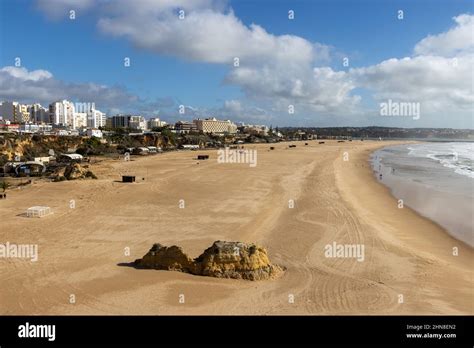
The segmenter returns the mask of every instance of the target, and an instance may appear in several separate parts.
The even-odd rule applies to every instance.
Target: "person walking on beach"
[[[3,191],[2,195],[3,197],[1,198],[6,199],[7,195],[6,197],[6,191],[10,186],[10,184],[5,181],[2,181],[0,184],[0,189],[1,187]]]

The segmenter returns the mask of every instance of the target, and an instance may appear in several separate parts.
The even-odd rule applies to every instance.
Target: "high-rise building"
[[[115,115],[117,116],[113,116],[108,119],[109,127],[116,129],[117,128],[129,128],[130,126],[130,120],[131,116],[129,115]],[[109,121],[110,119],[110,123]]]
[[[73,122],[70,126],[70,128],[75,129],[85,128],[88,127],[88,114],[84,112],[75,112],[74,115]]]
[[[17,102],[3,101],[0,105],[0,116],[3,120],[7,120],[13,122],[17,121],[19,117],[19,111],[18,104]]]
[[[204,133],[210,133],[219,134],[228,133],[233,134],[237,132],[237,127],[234,123],[229,120],[218,120],[215,118],[209,118],[205,119],[198,119],[193,121],[196,125],[198,130]]]
[[[76,130],[75,113],[75,107],[73,103],[67,100],[58,101],[53,103],[49,105],[50,119],[52,124],[56,125],[69,127]]]
[[[106,125],[106,114],[95,108],[95,103],[75,103],[76,112],[85,113],[87,116],[87,128],[98,128]]]
[[[32,105],[29,108],[30,121],[35,123],[40,124],[50,123],[49,115],[49,111],[40,104],[36,103]]]
[[[132,116],[130,117],[129,126],[130,128],[138,130],[146,130],[147,128],[147,123],[144,117],[142,116]]]
[[[105,126],[106,118],[106,117],[105,113],[95,109],[91,109],[87,114],[87,127],[92,128],[97,128]]]
[[[18,102],[3,101],[0,106],[0,115],[4,120],[8,120],[14,123],[24,123],[30,121],[30,115],[28,109],[28,105],[18,103]]]
[[[20,104],[18,105],[19,109],[20,118],[19,122],[22,123],[26,123],[30,121],[30,118],[29,105],[24,104]]]
[[[162,127],[166,125],[167,123],[163,121],[162,121],[158,118],[152,118],[148,120],[148,129],[150,129]]]

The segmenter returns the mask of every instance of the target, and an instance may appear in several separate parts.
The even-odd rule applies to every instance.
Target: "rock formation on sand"
[[[89,170],[83,167],[78,163],[73,163],[59,170],[56,174],[55,181],[69,180],[84,179],[97,179],[97,177]]]
[[[221,278],[230,278],[252,280],[262,280],[272,278],[280,274],[283,270],[281,267],[271,264],[264,248],[251,244],[250,245],[238,242],[215,241],[213,245],[205,250],[200,256],[193,260],[184,253],[181,248],[176,246],[166,247],[155,243],[148,253],[141,259],[135,260],[135,266],[139,268],[149,268],[163,270],[171,270],[180,271],[196,275],[209,276]]]
[[[184,253],[180,247],[176,246],[167,247],[158,243],[153,245],[149,251],[142,259],[138,259],[135,261],[135,265],[140,268],[151,268],[161,270],[169,270],[180,271],[188,273],[194,273],[195,269],[194,261]]]

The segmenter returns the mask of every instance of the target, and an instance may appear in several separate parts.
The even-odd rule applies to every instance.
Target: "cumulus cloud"
[[[402,102],[416,102],[420,103],[424,118],[425,126],[433,125],[442,126],[454,125],[460,127],[472,128],[472,110],[474,103],[474,94],[472,78],[474,66],[474,40],[473,36],[474,28],[474,16],[466,15],[454,16],[455,26],[447,31],[436,35],[431,35],[418,42],[414,48],[415,56],[400,59],[392,58],[372,66],[350,70],[349,75],[357,86],[365,88],[373,92],[374,100],[381,101],[390,99]]]
[[[232,12],[227,14],[215,12],[210,10],[203,10],[195,12],[190,12],[183,21],[171,12],[162,14],[161,18],[146,20],[137,16],[121,16],[113,18],[102,18],[99,22],[99,27],[103,32],[117,36],[125,37],[138,47],[147,49],[157,53],[170,55],[201,62],[233,64],[235,58],[239,58],[239,64],[244,65],[265,62],[269,60],[289,65],[310,63],[313,56],[313,47],[309,42],[298,37],[288,35],[278,36],[271,35],[258,25],[245,26],[235,16]]]
[[[210,108],[199,108],[199,112],[200,117],[205,117],[211,115],[216,116],[216,115],[223,119],[230,119],[236,122],[241,122],[253,124],[270,124],[276,120],[275,116],[265,108],[256,106],[246,101],[231,99],[233,100],[225,100],[221,106]]]
[[[446,32],[435,35],[430,35],[417,43],[414,49],[415,54],[420,55],[433,55],[447,57],[451,57],[470,53],[474,53],[474,42],[473,38],[474,28],[474,16],[467,14],[463,14],[453,18],[456,23],[455,26]]]
[[[389,98],[401,100],[422,102],[435,108],[443,106],[470,109],[474,102],[474,97],[471,77],[473,65],[472,57],[460,57],[455,60],[436,56],[419,56],[411,58],[390,59],[373,66],[352,70],[351,75],[359,85],[374,91],[374,98],[379,99],[385,99]]]
[[[273,35],[257,24],[246,25],[239,20],[225,1],[211,0],[174,0],[157,2],[149,0],[126,1],[122,0],[111,2],[95,0],[98,16],[98,27],[101,32],[112,36],[125,38],[137,47],[161,54],[199,62],[225,64],[233,68],[225,82],[240,85],[247,94],[251,94],[255,97],[265,97],[272,93],[276,97],[304,99],[303,94],[315,93],[312,99],[317,100],[319,92],[323,92],[313,80],[313,65],[317,62],[328,62],[330,54],[331,47],[318,43],[314,43],[295,35]],[[340,92],[331,103],[336,104],[341,98]],[[184,18],[180,19],[179,10],[184,10]],[[326,93],[320,99],[328,99],[331,95]],[[330,88],[342,90],[346,84],[342,86]],[[238,58],[238,66],[233,65]],[[304,88],[311,88],[310,93]]]
[[[63,99],[67,99],[80,102],[95,102],[98,108],[125,107],[130,104],[138,104],[140,100],[138,97],[126,91],[124,87],[102,85],[94,83],[69,83],[54,78],[53,74],[45,70],[34,70],[30,71],[23,67],[6,66],[0,69],[0,98],[6,100],[18,100],[22,102],[39,102],[45,105],[57,100]]]
[[[248,104],[264,105],[276,113],[286,113],[289,104],[294,105],[297,114],[305,113],[319,117],[323,115],[352,115],[361,119],[362,107],[361,97],[355,94],[361,89],[369,91],[375,102],[386,99],[421,102],[423,113],[432,113],[433,125],[449,124],[445,117],[446,113],[456,113],[459,122],[452,125],[465,125],[474,101],[472,81],[474,42],[473,43],[474,15],[462,14],[453,18],[454,25],[445,32],[429,35],[414,45],[412,57],[388,59],[375,65],[342,71],[338,71],[323,65],[329,62],[331,50],[329,46],[292,35],[275,35],[256,24],[245,25],[234,13],[225,0],[144,0],[128,1],[86,0],[81,2],[82,9],[86,10],[95,6],[99,31],[108,35],[125,39],[135,46],[162,55],[168,55],[182,59],[206,63],[227,64],[230,68],[224,83],[240,86],[246,99],[245,108],[241,102],[229,101],[219,111],[239,113],[248,108]],[[53,18],[58,8],[64,11],[74,0],[38,0],[39,8]],[[179,19],[179,10],[184,10],[184,19]],[[233,66],[235,57],[239,58],[239,66]],[[40,72],[36,78],[42,78]]]
[[[4,73],[16,79],[27,81],[38,81],[47,79],[52,78],[52,74],[48,71],[39,69],[40,70],[30,71],[24,68],[15,67],[11,66],[6,66],[0,70],[0,72]]]
[[[304,69],[299,71],[291,70],[284,70],[276,71],[267,67],[261,68],[241,68],[233,70],[226,79],[227,83],[240,85],[249,99],[276,99],[275,110],[287,112],[289,105],[294,105],[296,113],[316,111],[328,113],[349,112],[351,107],[356,107],[361,97],[350,94],[356,87],[345,71],[335,71],[329,67],[313,68]]]
[[[226,100],[224,103],[224,108],[232,112],[241,112],[242,108],[241,102],[237,100]]]

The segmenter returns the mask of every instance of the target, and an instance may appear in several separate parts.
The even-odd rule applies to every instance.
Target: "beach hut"
[[[34,206],[29,208],[28,208],[26,212],[26,216],[31,218],[32,217],[43,217],[52,213],[50,207],[44,206]]]

